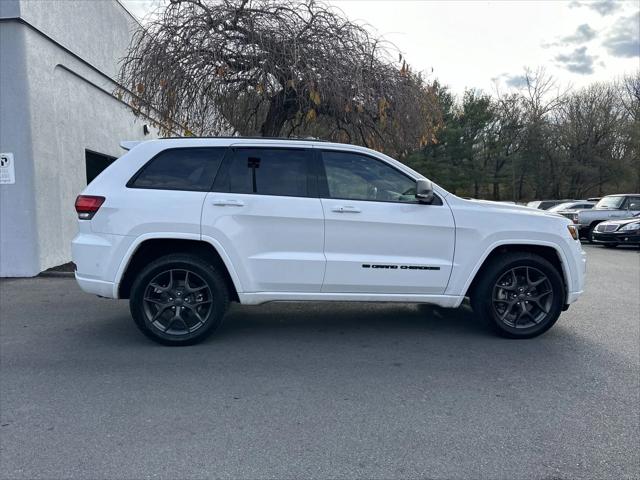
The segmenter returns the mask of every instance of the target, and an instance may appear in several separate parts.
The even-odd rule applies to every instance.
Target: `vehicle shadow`
[[[448,309],[426,304],[393,304],[333,302],[307,302],[299,303],[275,302],[269,304],[254,306],[233,305],[225,318],[223,325],[211,341],[231,339],[238,336],[301,335],[333,334],[346,335],[357,334],[358,331],[383,333],[387,336],[394,335],[420,334],[485,336],[491,334],[475,319],[472,310],[466,304],[457,309]]]
[[[246,343],[254,345],[260,342],[278,341],[329,342],[337,338],[357,342],[361,341],[376,342],[376,336],[383,340],[427,337],[432,338],[459,337],[495,337],[477,318],[466,303],[457,309],[448,309],[425,304],[318,302],[275,302],[257,306],[231,305],[220,328],[210,337],[196,346],[187,348],[207,348]],[[67,333],[77,332],[83,336],[83,340],[101,348],[111,343],[121,347],[146,345],[152,347],[156,344],[142,335],[136,327],[127,310],[117,307],[117,313],[112,311],[110,315],[97,315],[94,320],[74,329],[70,328]],[[117,302],[118,307],[125,307],[124,302]]]

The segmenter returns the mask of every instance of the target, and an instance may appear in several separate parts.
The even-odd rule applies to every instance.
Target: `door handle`
[[[332,208],[333,213],[334,212],[341,213],[361,213],[361,209],[358,208],[353,206],[337,206]]]
[[[232,199],[214,199],[211,203],[215,206],[234,206],[241,207],[245,205],[244,202],[238,200]]]

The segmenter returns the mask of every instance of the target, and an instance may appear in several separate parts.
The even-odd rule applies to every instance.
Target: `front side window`
[[[229,193],[250,193],[264,195],[287,196],[308,196],[308,173],[310,152],[303,149],[253,148],[238,148],[233,151],[232,161],[229,170]]]
[[[130,180],[127,186],[131,188],[138,188],[193,191],[209,191],[227,148],[178,148],[166,150],[158,154],[139,171],[134,178]]]
[[[622,208],[627,208],[630,210],[640,210],[640,197],[628,197],[627,200],[626,205]]]
[[[394,168],[383,162],[367,156],[355,153],[332,151],[322,151],[322,157],[326,178],[328,198],[409,203],[418,203],[416,196],[416,182]]]

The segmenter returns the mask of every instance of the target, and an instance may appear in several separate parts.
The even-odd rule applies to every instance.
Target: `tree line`
[[[116,96],[127,101],[136,112],[156,117],[160,130],[171,134],[312,137],[367,146],[394,156],[454,193],[470,197],[520,201],[536,198],[580,198],[622,191],[640,191],[640,71],[633,76],[572,91],[559,89],[554,79],[541,70],[526,70],[520,90],[490,94],[470,89],[457,99],[446,86],[415,73],[392,45],[319,0],[171,0],[135,32],[128,53],[122,61]]]
[[[609,83],[598,83],[576,90],[559,90],[556,81],[542,69],[525,71],[521,88],[514,92],[489,94],[476,90],[466,90],[461,98],[456,98],[446,86],[434,83],[442,120],[435,136],[437,140],[402,159],[409,165],[456,194],[476,198],[518,201],[547,198],[583,198],[619,192],[640,192],[640,72]]]

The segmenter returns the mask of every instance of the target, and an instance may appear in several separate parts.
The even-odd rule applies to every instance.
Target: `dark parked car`
[[[603,197],[592,209],[586,210],[579,210],[572,212],[559,212],[573,221],[578,226],[580,237],[586,237],[589,241],[593,240],[592,236],[595,228],[600,222],[622,219],[628,219],[640,212],[640,193],[634,194],[616,194]]]
[[[597,225],[594,230],[592,236],[594,243],[601,244],[607,247],[615,247],[621,244],[632,245],[640,245],[640,213],[636,213],[634,217],[620,220],[614,220],[602,222]]]

